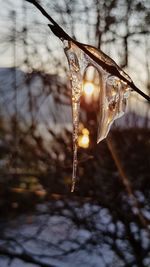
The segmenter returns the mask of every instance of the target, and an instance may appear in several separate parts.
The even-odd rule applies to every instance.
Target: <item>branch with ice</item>
[[[75,40],[66,33],[52,18],[43,8],[37,1],[33,0],[25,0],[35,5],[41,12],[52,24],[48,24],[51,30],[64,44],[64,50],[67,57],[70,69],[70,77],[72,89],[72,100],[73,122],[73,149],[74,153],[73,158],[73,166],[72,185],[71,192],[73,192],[75,187],[77,167],[77,159],[78,137],[79,120],[80,108],[80,99],[82,92],[83,78],[85,73],[88,66],[92,66],[96,68],[99,74],[100,82],[100,87],[99,100],[100,104],[99,111],[99,120],[97,142],[99,142],[104,139],[107,135],[113,122],[120,117],[125,113],[126,103],[131,91],[134,90],[143,97],[150,102],[150,97],[140,90],[136,86],[128,75],[118,66],[114,60],[100,50],[96,49],[95,47],[83,44]]]
[[[128,86],[130,86],[132,90],[136,91],[139,94],[143,97],[149,102],[150,102],[150,97],[143,92],[138,88],[137,87],[125,72],[116,64],[114,60],[113,60],[108,56],[101,51],[102,54],[105,55],[105,56],[111,64],[108,64],[108,62],[106,62],[97,57],[97,56],[87,49],[88,45],[85,45],[79,42],[78,42],[68,35],[56,22],[44,9],[36,0],[24,0],[31,3],[37,7],[40,11],[52,24],[48,24],[48,25],[52,31],[56,36],[62,40],[66,40],[71,41],[75,44],[82,50],[98,64],[102,66],[101,67],[107,71],[111,74],[116,76],[126,82],[127,82]]]

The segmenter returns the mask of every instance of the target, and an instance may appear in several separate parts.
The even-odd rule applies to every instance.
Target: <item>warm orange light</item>
[[[84,128],[82,131],[82,135],[79,135],[78,139],[78,143],[79,147],[86,148],[90,147],[89,146],[90,141],[89,137],[89,133],[88,129]]]
[[[86,82],[83,86],[84,94],[90,96],[93,94],[94,90],[94,84],[90,82]]]

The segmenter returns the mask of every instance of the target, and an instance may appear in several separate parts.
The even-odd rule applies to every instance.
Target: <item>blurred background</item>
[[[83,93],[81,100],[80,122],[78,143],[79,147],[78,156],[78,179],[75,193],[70,193],[72,170],[72,124],[71,91],[68,66],[61,41],[53,34],[47,26],[48,22],[33,5],[22,0],[6,0],[1,3],[0,16],[0,266],[22,267],[26,266],[31,267],[41,266],[46,267],[85,267],[128,267],[150,267],[150,182],[150,115],[149,104],[135,92],[131,93],[126,114],[115,122],[107,139],[97,145],[96,140],[97,136],[99,101],[99,84],[98,73],[92,67],[88,68],[84,76]],[[150,96],[150,2],[146,0],[141,1],[135,0],[81,0],[43,0],[38,1],[45,9],[69,35],[81,42],[89,44],[101,49],[112,58],[126,71],[141,90]]]

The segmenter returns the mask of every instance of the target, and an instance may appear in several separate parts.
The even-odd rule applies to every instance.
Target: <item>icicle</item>
[[[126,106],[126,100],[128,97],[131,89],[124,80],[132,82],[129,76],[110,58],[101,51],[98,50],[94,47],[86,45],[82,45],[90,54],[86,53],[71,41],[63,41],[65,46],[64,50],[68,59],[70,70],[70,77],[72,88],[72,99],[73,121],[73,166],[72,185],[71,192],[73,192],[75,187],[77,167],[77,159],[78,137],[79,118],[80,110],[80,98],[82,93],[82,89],[83,79],[85,73],[88,66],[92,66],[96,68],[99,74],[100,80],[100,88],[99,99],[100,103],[99,108],[99,121],[98,128],[97,143],[104,139],[107,135],[113,122],[124,114]],[[109,73],[109,67],[114,69],[114,75]],[[97,60],[103,64],[98,64],[90,55],[97,59]],[[108,67],[105,68],[106,64]],[[122,79],[118,77],[119,75]]]
[[[64,41],[65,51],[65,52],[67,56],[70,68],[70,77],[72,88],[72,104],[73,124],[73,164],[72,183],[71,192],[73,192],[75,188],[76,179],[77,175],[77,159],[78,141],[78,131],[79,125],[80,105],[80,98],[82,91],[82,74],[81,69],[82,69],[80,60],[80,56],[76,50],[76,47],[71,43],[67,41]]]
[[[102,76],[101,81],[100,95],[99,120],[98,130],[97,139],[97,143],[98,143],[105,138],[106,138],[111,126],[116,119],[121,117],[125,112],[126,106],[126,99],[128,98],[130,89],[127,85],[127,84],[122,81],[116,77],[114,76],[110,76],[109,74],[105,75]]]

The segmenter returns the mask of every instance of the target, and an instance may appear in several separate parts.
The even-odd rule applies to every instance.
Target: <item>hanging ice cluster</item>
[[[80,103],[80,99],[82,92],[82,87],[83,83],[84,75],[86,71],[87,67],[91,66],[95,67],[99,74],[100,85],[99,92],[99,114],[97,142],[99,142],[104,139],[107,135],[113,122],[118,118],[122,116],[125,112],[126,104],[127,99],[130,93],[131,89],[125,81],[121,79],[116,75],[111,74],[108,69],[115,68],[118,73],[127,81],[132,82],[129,76],[110,58],[101,51],[92,46],[82,45],[85,49],[97,59],[108,66],[107,71],[103,66],[99,64],[94,60],[86,53],[75,44],[71,41],[64,41],[64,49],[69,63],[70,71],[70,77],[72,88],[72,99],[73,121],[73,139],[74,155],[73,164],[72,191],[74,191],[75,181],[76,177],[77,159],[77,151],[78,129],[79,123]]]

